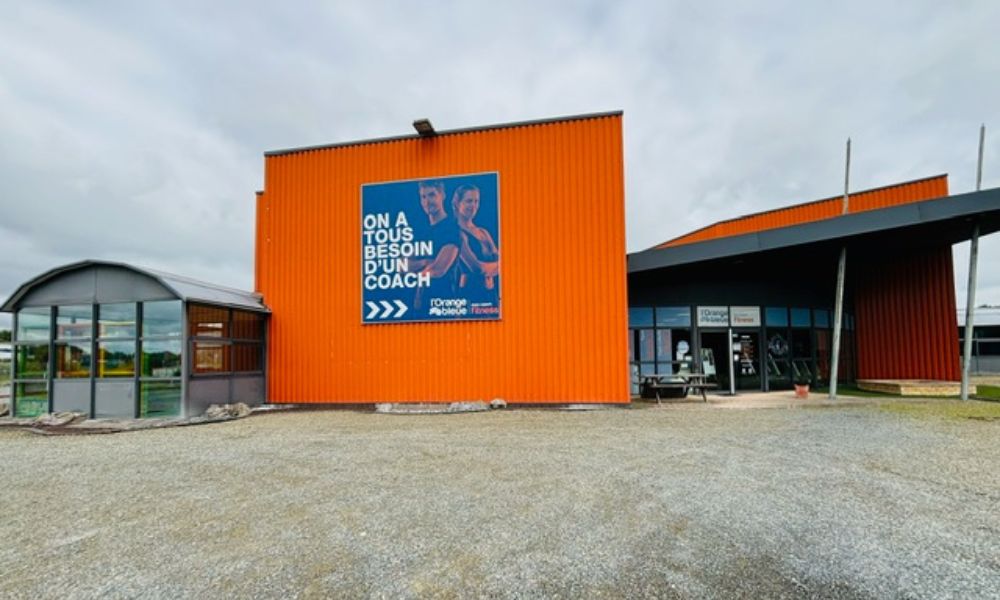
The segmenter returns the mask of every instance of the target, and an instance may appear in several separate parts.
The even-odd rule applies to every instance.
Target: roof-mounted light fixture
[[[413,120],[413,127],[421,137],[431,137],[437,134],[428,118]]]

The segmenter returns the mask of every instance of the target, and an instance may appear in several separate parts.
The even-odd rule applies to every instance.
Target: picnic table
[[[707,402],[707,390],[717,388],[716,384],[707,382],[708,375],[701,373],[673,373],[667,374],[655,373],[639,374],[640,382],[640,393],[644,396],[650,393],[654,394],[659,404],[661,400],[661,392],[667,390],[681,390],[681,397],[685,397],[692,391],[700,392],[704,402]]]

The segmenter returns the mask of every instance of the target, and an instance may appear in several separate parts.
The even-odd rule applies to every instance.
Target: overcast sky
[[[411,120],[428,116],[439,130],[616,109],[624,110],[628,249],[633,252],[726,217],[840,194],[845,138],[853,137],[852,188],[858,190],[948,172],[952,194],[973,189],[979,124],[988,125],[984,187],[1000,187],[1000,2],[805,2],[411,2],[19,2],[0,0],[0,298],[6,298],[22,282],[54,266],[87,258],[124,261],[250,290],[252,284],[254,191],[261,188],[264,150],[412,133]],[[1000,304],[999,234],[982,241],[978,301]],[[968,244],[955,251],[959,304],[963,306]]]

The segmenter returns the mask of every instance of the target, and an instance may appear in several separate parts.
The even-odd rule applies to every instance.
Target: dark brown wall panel
[[[871,257],[849,257],[848,268],[857,268],[855,297],[859,379],[927,379],[956,381],[960,379],[958,333],[955,321],[956,307],[951,246],[936,248],[881,260]]]

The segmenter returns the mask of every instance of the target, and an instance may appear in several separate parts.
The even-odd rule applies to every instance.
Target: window
[[[48,412],[48,405],[47,382],[18,382],[15,384],[16,406],[16,417],[34,417]]]
[[[195,305],[188,308],[189,329],[191,333],[192,363],[192,373],[196,375],[213,375],[235,373],[258,373],[263,371],[263,348],[265,315],[255,312]]]
[[[48,379],[50,370],[52,317],[51,307],[32,307],[19,310],[17,314],[14,340],[12,373],[13,377],[14,415],[18,417],[34,417],[49,411]]]
[[[112,378],[135,377],[135,341],[99,341],[98,346],[98,378]]]
[[[144,302],[141,307],[140,371],[139,396],[139,417],[144,418],[179,417],[182,413],[182,367],[183,363],[182,346],[182,302],[178,300]]]
[[[791,351],[787,329],[783,328],[767,328],[766,333],[766,343],[765,368],[767,373],[769,389],[773,390],[786,389],[792,389],[792,378],[790,368]]]
[[[789,322],[787,309],[783,307],[767,307],[765,310],[765,322],[768,327],[787,327]]]
[[[123,416],[134,417],[137,411],[138,401],[136,394],[135,376],[137,347],[136,332],[137,310],[136,303],[110,303],[97,306],[97,339],[95,347],[95,374],[93,408],[95,417],[112,416]]]
[[[639,374],[660,373],[666,374],[676,372],[682,360],[691,361],[693,352],[691,341],[692,308],[688,306],[664,306],[660,307],[629,307],[629,358],[632,377],[632,394],[639,393]]]
[[[791,308],[791,327],[811,327],[810,310],[807,308]]]
[[[92,305],[76,305],[74,306],[63,306],[57,307],[56,318],[56,339],[87,339],[92,337],[92,323],[93,309]]]
[[[56,362],[55,376],[60,379],[83,378],[89,378],[91,369],[91,340],[75,342],[57,342],[55,346]]]
[[[180,339],[166,340],[148,340],[144,338],[142,344],[141,370],[140,375],[144,378],[168,378],[181,376],[181,343]]]
[[[142,337],[180,337],[182,331],[181,314],[181,301],[177,300],[148,302],[143,303]]]
[[[153,381],[149,382],[143,381],[140,385],[140,417],[160,417],[158,418],[180,416],[181,398],[181,381]]]
[[[17,321],[16,341],[25,341],[40,340],[48,341],[50,338],[50,321],[51,311],[49,307],[33,307],[23,309],[18,312]]]
[[[195,341],[193,344],[194,352],[193,373],[197,374],[216,373],[226,373],[230,371],[229,364],[229,348],[230,344],[218,342],[203,342]]]
[[[80,305],[58,306],[56,310],[56,341],[54,348],[56,362],[55,369],[55,377],[61,379],[69,379],[90,378],[91,366],[93,322],[93,305]]]
[[[233,371],[238,372],[257,372],[262,371],[262,348],[260,344],[233,343],[232,347],[233,361]]]
[[[681,307],[657,307],[655,312],[656,318],[656,327],[691,327],[691,309],[686,305]]]
[[[189,336],[194,337],[204,337],[225,338],[229,337],[229,309],[195,305],[191,305],[188,312],[189,326]]]
[[[259,314],[245,311],[234,310],[232,316],[232,338],[236,339],[251,340],[263,340],[263,326],[264,320]]]
[[[15,351],[15,360],[14,375],[15,379],[46,379],[48,375],[50,347],[48,343],[43,344],[18,344]]]
[[[629,327],[651,327],[653,324],[653,309],[649,307],[642,307],[638,308],[629,308]]]
[[[120,304],[105,304],[99,306],[99,338],[136,338],[136,305],[132,303],[122,303]]]

